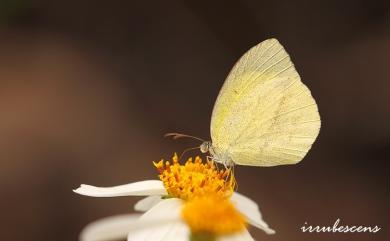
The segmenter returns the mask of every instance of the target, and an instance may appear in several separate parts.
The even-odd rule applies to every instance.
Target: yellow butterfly
[[[275,39],[268,39],[253,47],[239,59],[229,74],[216,100],[212,114],[210,131],[212,141],[204,141],[199,148],[202,153],[210,152],[211,158],[215,161],[229,167],[234,164],[256,166],[271,166],[289,164],[294,164],[302,160],[311,147],[319,133],[321,122],[316,103],[311,94],[310,90],[301,82],[300,77],[283,46]],[[167,135],[177,137],[182,137],[187,135],[172,133]]]

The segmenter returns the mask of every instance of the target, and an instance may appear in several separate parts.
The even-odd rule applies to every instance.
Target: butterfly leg
[[[206,156],[207,161],[212,161],[210,162],[217,163],[218,163],[217,158],[216,160],[215,156]],[[215,166],[217,170],[218,172],[219,170],[219,166],[216,164],[215,165]]]

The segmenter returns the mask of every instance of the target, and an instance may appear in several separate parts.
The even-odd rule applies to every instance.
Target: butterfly
[[[235,164],[253,166],[272,166],[298,163],[304,158],[319,134],[321,123],[317,105],[308,88],[301,81],[300,77],[283,46],[275,39],[268,39],[253,47],[241,57],[230,72],[219,93],[212,112],[210,131],[212,141],[205,141],[198,147],[203,154],[209,152],[211,159],[228,167]],[[175,138],[190,136],[176,133],[166,134]]]

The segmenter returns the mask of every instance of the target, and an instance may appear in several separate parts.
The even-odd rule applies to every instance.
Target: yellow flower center
[[[210,194],[216,195],[222,198],[230,197],[233,192],[235,183],[234,177],[230,169],[224,170],[218,170],[214,162],[210,161],[203,163],[201,158],[197,156],[194,161],[191,157],[183,164],[179,163],[178,157],[175,152],[171,162],[162,160],[154,164],[160,174],[159,176],[163,183],[167,191],[169,196],[179,198],[185,200],[191,200],[195,198]]]
[[[189,201],[184,204],[181,215],[190,228],[193,235],[197,236],[202,235],[214,236],[233,233],[245,230],[246,224],[244,217],[236,209],[231,202],[227,199],[212,195],[210,196],[206,196]]]

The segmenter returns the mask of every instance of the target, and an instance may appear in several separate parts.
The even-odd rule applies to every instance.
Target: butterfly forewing
[[[213,110],[211,122],[211,133],[212,141],[216,154],[230,159],[237,164],[261,166],[269,166],[298,163],[304,157],[317,137],[320,127],[320,119],[315,101],[311,95],[310,91],[302,82],[289,56],[280,43],[275,39],[269,39],[252,48],[238,61],[229,74],[219,94]]]

